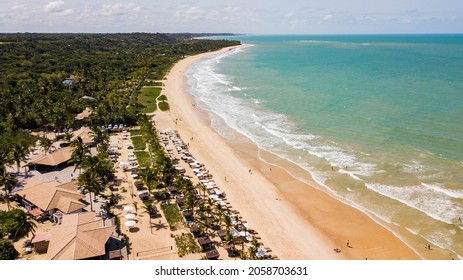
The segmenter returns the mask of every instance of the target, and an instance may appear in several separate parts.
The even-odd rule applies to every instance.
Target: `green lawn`
[[[181,227],[185,226],[184,219],[179,210],[176,204],[164,204],[160,206],[169,224],[171,230],[174,231]]]
[[[142,113],[149,113],[153,112],[157,110],[157,99],[160,95],[161,91],[161,87],[142,87],[138,96],[138,103],[142,105],[143,106]]]
[[[142,151],[135,151],[134,153],[137,159],[138,163],[140,167],[147,167],[151,166],[151,159],[148,152]]]
[[[130,132],[131,136],[141,136],[142,135],[141,130],[131,130]]]
[[[131,138],[132,142],[135,150],[142,150],[142,151],[146,149],[146,144],[142,136],[134,136],[132,137]]]

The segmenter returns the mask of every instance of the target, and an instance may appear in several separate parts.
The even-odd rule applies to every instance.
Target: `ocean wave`
[[[454,190],[443,188],[445,187],[441,184],[435,183],[437,184],[432,184],[422,183],[421,185],[426,188],[439,193],[445,194],[445,195],[453,198],[462,199],[463,197],[463,190]]]
[[[391,199],[398,201],[414,209],[419,211],[436,220],[449,224],[454,224],[455,218],[463,213],[463,209],[459,204],[454,201],[445,193],[441,191],[437,191],[435,188],[431,188],[422,185],[418,186],[393,186],[376,183],[367,183],[366,187],[371,190]]]

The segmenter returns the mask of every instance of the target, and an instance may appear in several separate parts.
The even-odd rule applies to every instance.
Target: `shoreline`
[[[193,105],[193,98],[188,91],[189,86],[185,77],[185,71],[195,62],[205,57],[228,51],[237,47],[228,47],[219,51],[190,56],[175,64],[166,78],[163,93],[167,96],[170,107],[170,112],[156,112],[153,117],[159,130],[170,128],[178,130],[183,139],[190,139],[190,150],[194,156],[208,168],[219,186],[225,191],[230,202],[261,236],[264,246],[268,246],[282,259],[390,259],[395,260],[404,259],[409,260],[422,258],[391,232],[376,222],[365,213],[336,199],[328,194],[311,186],[295,178],[285,168],[289,163],[259,148],[243,135],[241,142],[231,144],[217,134],[210,125],[210,120],[207,112]],[[266,162],[260,158],[260,153],[268,154],[272,161]],[[341,253],[334,252],[334,248],[341,248]],[[176,119],[180,120],[175,124]]]

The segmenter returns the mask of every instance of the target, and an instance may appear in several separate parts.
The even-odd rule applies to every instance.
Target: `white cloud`
[[[50,13],[56,16],[64,16],[69,15],[73,13],[73,10],[71,9],[65,9],[65,5],[64,1],[54,1],[47,4],[46,4],[44,8],[45,12],[46,12]]]
[[[119,16],[132,15],[136,14],[141,11],[140,7],[139,7],[133,3],[124,4],[120,3],[114,3],[112,4],[104,4],[101,9],[99,13],[100,15],[107,16]]]
[[[325,15],[323,18],[323,20],[328,21],[332,20],[334,17],[333,15],[329,14],[330,15]]]

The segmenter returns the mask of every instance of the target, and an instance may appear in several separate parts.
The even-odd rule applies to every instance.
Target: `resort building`
[[[77,260],[100,259],[108,259],[111,254],[106,248],[110,248],[109,244],[112,240],[112,236],[116,227],[111,219],[107,220],[96,216],[94,212],[84,212],[64,216],[61,225],[54,228],[49,232],[45,232],[37,234],[32,241],[35,249],[38,253],[46,253],[46,259],[53,260]]]
[[[68,183],[62,184],[56,181],[44,182],[32,179],[27,183],[22,191],[18,192],[18,194],[21,198],[21,203],[29,212],[33,216],[37,219],[44,219],[48,218],[56,223],[61,223],[63,216],[70,214],[82,212],[82,211],[87,205],[80,201],[85,196],[78,192],[78,186],[76,181],[72,181]]]

